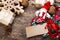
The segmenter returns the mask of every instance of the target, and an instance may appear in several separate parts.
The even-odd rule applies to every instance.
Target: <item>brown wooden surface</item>
[[[36,15],[34,13],[37,9],[29,3],[29,5],[25,10],[25,11],[22,16],[17,16],[15,19],[13,24],[12,25],[12,32],[13,32],[17,33],[13,35],[14,37],[13,39],[9,34],[8,37],[5,33],[5,28],[3,27],[6,27],[0,24],[0,40],[53,40],[53,39],[49,38],[49,37],[44,39],[44,38],[41,37],[43,36],[38,36],[30,38],[27,39],[26,36],[25,27],[26,29],[27,25],[28,27],[31,21],[31,19]],[[59,39],[55,39],[54,40],[58,40]]]

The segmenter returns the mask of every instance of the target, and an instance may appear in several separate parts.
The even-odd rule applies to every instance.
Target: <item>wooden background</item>
[[[14,33],[15,32],[14,30],[16,30],[17,34],[15,35],[13,34],[13,36],[11,36],[12,34],[11,35],[7,35],[7,33],[5,33],[5,26],[1,24],[0,24],[0,40],[58,40],[58,39],[51,39],[49,37],[45,39],[42,36],[36,36],[36,37],[29,38],[28,39],[26,38],[25,28],[30,25],[31,18],[34,17],[35,14],[34,13],[37,9],[33,6],[30,3],[29,6],[25,9],[25,13],[22,14],[22,16],[16,16],[16,18],[15,18],[14,23],[12,24],[12,28]],[[60,1],[60,0],[57,0]],[[12,38],[13,37],[13,38]]]

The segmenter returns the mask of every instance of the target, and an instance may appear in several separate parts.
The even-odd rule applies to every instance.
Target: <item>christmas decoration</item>
[[[8,0],[10,1],[6,0],[0,0],[0,9],[5,9],[10,11],[16,14],[20,15],[21,13],[25,13],[24,12],[23,8],[28,6],[29,2],[28,4],[28,0]]]
[[[15,17],[15,14],[12,12],[8,10],[2,9],[0,12],[0,23],[5,24],[3,25],[9,26],[10,23],[11,25]]]
[[[31,26],[26,27],[26,34],[27,38],[32,37],[39,35],[40,35],[44,34],[48,32],[48,29],[45,29],[46,23],[45,23],[41,25],[37,25]]]
[[[44,6],[45,3],[49,1],[52,3],[49,5],[54,5],[54,0],[33,0],[32,3],[35,7],[39,9],[43,7],[41,6]]]
[[[10,21],[11,23],[14,18],[13,14],[14,15],[17,15],[15,14],[21,15],[21,13],[25,13],[24,12],[23,8],[28,6],[29,2],[28,4],[28,0],[8,0],[10,1],[6,0],[0,0],[0,14],[1,12],[0,16],[3,17],[0,21],[1,23],[7,25],[7,27],[10,23],[11,25]],[[7,14],[4,15],[3,11],[4,12]],[[4,17],[5,15],[7,17]],[[7,20],[8,18],[8,22]]]
[[[53,16],[55,18],[53,19],[60,21],[60,10],[58,8]]]
[[[33,28],[33,29],[36,28],[37,24],[40,24],[44,22],[48,23],[46,24],[46,27],[43,29],[44,26],[41,26],[41,28],[40,29],[42,28],[42,30],[40,30],[41,31],[45,29],[47,29],[48,31],[48,32],[43,34],[43,36],[44,38],[50,37],[50,38],[57,38],[60,39],[60,6],[59,5],[58,6],[55,4],[55,6],[51,6],[53,4],[53,0],[47,0],[47,2],[46,3],[44,2],[42,8],[35,12],[35,17],[34,18],[32,18],[32,22],[31,25],[35,26],[34,28],[33,27],[29,28],[29,29],[28,28],[26,30],[28,29],[29,31],[28,32],[29,32],[29,34],[31,33],[33,33],[33,32],[30,31],[31,30],[31,28]],[[34,34],[36,33],[35,31],[38,29],[34,30]],[[51,16],[51,15],[49,15],[49,13],[54,15]],[[31,35],[29,35],[31,37]],[[40,0],[41,3],[41,0]],[[38,34],[39,32],[37,34],[40,35]],[[32,35],[35,36],[35,35]],[[38,1],[38,0],[36,2]],[[45,31],[47,31],[45,30]],[[45,1],[45,0],[44,1]],[[30,29],[30,30],[29,30]],[[41,35],[41,34],[40,34]]]
[[[27,0],[22,0],[21,5],[25,8],[29,5],[29,1]]]
[[[49,19],[47,22],[47,26],[46,26],[48,29],[48,33],[51,38],[57,37],[55,36],[58,34],[58,30],[59,26],[57,24],[56,25],[52,19]]]
[[[60,39],[60,8],[59,10],[60,7],[56,7],[56,9],[55,13],[52,17],[52,19],[47,20],[47,25],[48,33],[51,38],[56,38]]]
[[[46,17],[50,17],[50,16],[47,12],[47,11],[50,7],[50,2],[48,1],[49,2],[45,3],[43,7],[39,10],[35,12],[35,15],[37,15],[33,18],[32,23],[34,22],[39,23],[41,23],[45,21]]]
[[[43,37],[46,38],[50,35],[47,34],[44,34]]]
[[[56,9],[55,6],[50,6],[49,10],[47,11],[51,14],[54,14]]]

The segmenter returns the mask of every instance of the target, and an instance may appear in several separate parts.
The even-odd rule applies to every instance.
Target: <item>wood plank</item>
[[[26,27],[26,34],[27,38],[39,35],[41,35],[48,32],[48,31],[49,30],[45,29],[46,23],[45,23],[41,25],[32,26]]]

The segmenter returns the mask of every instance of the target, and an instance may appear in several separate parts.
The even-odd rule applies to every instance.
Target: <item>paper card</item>
[[[27,38],[35,36],[44,34],[48,32],[48,29],[45,29],[46,23],[43,24],[34,26],[32,26],[26,27],[26,34]]]

